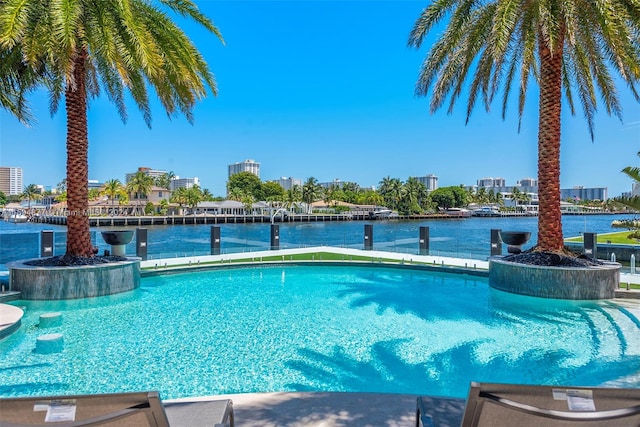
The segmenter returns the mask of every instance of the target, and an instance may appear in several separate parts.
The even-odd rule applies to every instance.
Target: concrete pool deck
[[[394,427],[416,427],[416,403],[418,395],[401,394],[318,392],[282,392],[276,393],[234,394],[184,399],[169,400],[165,402],[189,403],[220,399],[229,399],[233,401],[236,427]],[[430,397],[433,418],[436,426],[459,426],[462,419],[465,400],[461,399],[441,397]]]

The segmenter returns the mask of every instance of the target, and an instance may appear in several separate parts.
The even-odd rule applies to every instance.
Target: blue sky
[[[89,114],[89,176],[96,180],[121,179],[141,166],[171,171],[182,177],[199,177],[202,186],[216,195],[224,195],[228,164],[251,158],[261,163],[261,179],[268,180],[286,176],[305,180],[311,176],[322,182],[338,179],[375,187],[386,176],[402,179],[430,174],[438,176],[440,186],[471,184],[484,177],[503,177],[510,186],[523,177],[537,177],[537,87],[531,87],[520,134],[517,130],[516,102],[512,102],[504,122],[497,102],[490,113],[477,108],[466,126],[464,96],[451,116],[445,110],[430,115],[428,98],[414,97],[414,86],[428,45],[419,50],[408,48],[406,42],[414,22],[429,1],[269,1],[227,1],[197,1],[198,6],[216,23],[225,38],[226,46],[200,29],[189,25],[183,27],[203,53],[217,80],[219,96],[210,96],[195,108],[195,124],[190,126],[182,116],[169,119],[156,102],[152,103],[153,125],[149,130],[133,103],[128,103],[129,120],[124,125],[105,95],[91,103]],[[640,107],[623,85],[619,86],[624,113],[624,123],[601,112],[596,117],[595,139],[592,143],[581,110],[572,118],[564,108],[561,160],[561,186],[608,187],[610,197],[631,189],[631,180],[620,172],[623,167],[638,164],[636,153],[640,150]],[[4,112],[0,112],[0,165],[23,167],[25,185],[33,183],[53,187],[65,177],[65,117],[63,105],[53,119],[49,114],[46,93],[35,93],[30,99],[38,122],[28,129]]]

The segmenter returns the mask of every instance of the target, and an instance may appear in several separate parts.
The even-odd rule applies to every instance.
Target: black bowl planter
[[[508,245],[507,252],[513,254],[517,254],[521,253],[521,246],[527,242],[531,236],[531,232],[511,231],[500,231],[500,235],[501,239],[504,243]]]
[[[113,231],[103,231],[101,232],[103,239],[107,244],[111,245],[112,249],[111,253],[115,256],[125,256],[125,248],[126,244],[130,243],[133,237],[134,232],[131,230],[117,230]]]

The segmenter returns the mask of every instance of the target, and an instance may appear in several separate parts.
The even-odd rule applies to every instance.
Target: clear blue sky
[[[414,97],[414,85],[428,45],[417,51],[406,46],[409,31],[428,1],[248,1],[199,1],[197,3],[221,30],[226,42],[225,46],[197,27],[184,27],[205,56],[218,82],[219,96],[210,96],[196,107],[193,127],[181,116],[170,120],[157,103],[152,104],[153,126],[149,131],[135,105],[128,102],[129,121],[124,125],[105,95],[91,103],[89,115],[89,176],[96,180],[121,179],[141,166],[171,171],[182,177],[199,177],[202,186],[216,195],[224,195],[228,164],[251,158],[261,163],[261,178],[266,181],[284,176],[305,179],[354,181],[363,186],[377,185],[385,176],[405,180],[410,176],[437,175],[441,186],[471,184],[484,177],[503,177],[509,186],[526,177],[537,177],[537,87],[531,87],[521,131],[517,132],[516,102],[512,102],[505,121],[501,119],[499,103],[494,104],[491,114],[477,108],[466,127],[464,97],[451,116],[444,111],[429,115],[429,99]],[[601,112],[596,117],[595,142],[591,141],[581,110],[573,118],[564,110],[561,161],[561,186],[608,187],[610,197],[631,189],[631,180],[620,172],[623,167],[640,163],[636,154],[640,149],[640,106],[621,84],[624,123]],[[37,92],[30,100],[38,122],[28,129],[4,112],[0,112],[0,165],[24,168],[24,183],[54,186],[65,177],[65,106],[51,119],[46,94]]]

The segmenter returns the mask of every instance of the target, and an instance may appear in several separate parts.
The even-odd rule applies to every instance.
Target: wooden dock
[[[90,227],[114,227],[168,225],[202,225],[261,223],[272,223],[272,217],[263,215],[187,215],[183,216],[115,216],[89,217]],[[273,218],[274,223],[289,222],[316,222],[339,221],[349,221],[365,218],[355,218],[351,215],[345,215],[335,214],[331,215],[301,214],[282,217],[278,216]],[[35,218],[36,222],[58,225],[66,225],[68,219],[64,216],[42,216]]]
[[[301,214],[277,215],[272,218],[268,215],[219,215],[207,214],[163,216],[91,216],[89,219],[91,227],[119,227],[136,226],[134,227],[161,225],[203,225],[262,223],[289,223],[312,222],[355,221],[423,220],[450,219],[468,219],[441,213],[417,215],[398,215],[387,218],[374,217],[366,213],[324,214]],[[67,221],[66,216],[54,215],[41,215],[28,218],[30,222],[43,223],[57,225],[66,225]],[[518,217],[537,216],[529,212],[501,212],[500,217]],[[581,215],[578,213],[563,213],[563,215]]]

